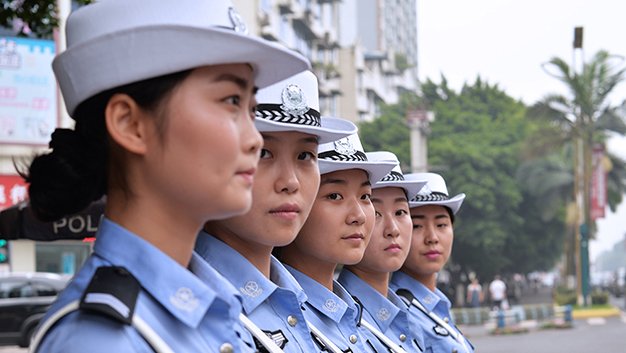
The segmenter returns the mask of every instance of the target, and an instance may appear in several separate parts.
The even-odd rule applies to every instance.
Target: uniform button
[[[453,349],[452,352],[453,353],[458,353],[458,350],[457,349]]]
[[[289,325],[293,327],[296,326],[297,322],[298,321],[296,317],[292,315],[290,315],[287,317],[287,321]]]
[[[444,322],[448,323],[449,322],[449,318],[447,317],[445,317],[444,320]]]
[[[233,348],[232,344],[228,343],[225,343],[220,346],[219,351],[221,353],[232,353],[234,352],[234,348]]]
[[[400,334],[399,339],[401,340],[399,341],[405,342],[407,337],[406,336],[405,334]]]
[[[355,344],[356,343],[358,339],[356,335],[350,335],[349,339],[352,344]]]

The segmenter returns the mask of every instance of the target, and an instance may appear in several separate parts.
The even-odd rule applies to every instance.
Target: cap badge
[[[334,142],[335,150],[337,152],[344,155],[351,155],[355,153],[356,149],[348,138],[343,138]]]
[[[294,84],[290,84],[284,88],[281,94],[282,103],[281,108],[284,111],[289,114],[296,115],[301,115],[307,112],[309,108],[306,103],[306,99],[302,90],[300,87]]]
[[[238,12],[232,7],[230,7],[229,10],[229,16],[235,32],[244,34],[248,34],[248,29],[242,18]]]

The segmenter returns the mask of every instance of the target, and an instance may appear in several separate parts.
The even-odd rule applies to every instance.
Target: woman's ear
[[[147,142],[149,128],[145,113],[130,96],[123,94],[116,94],[112,96],[107,104],[105,111],[106,127],[111,138],[121,147],[132,153],[139,154],[143,154],[147,151],[148,141]]]

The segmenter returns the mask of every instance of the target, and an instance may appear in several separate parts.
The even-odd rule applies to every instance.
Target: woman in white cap
[[[409,199],[413,198],[424,185],[425,181],[415,180],[405,180],[396,155],[390,152],[366,152],[369,161],[387,160],[395,163],[394,169],[382,179],[372,186],[372,201],[377,215],[373,233],[362,260],[358,264],[344,266],[338,278],[338,282],[363,305],[362,321],[388,346],[391,352],[422,352],[423,341],[420,329],[411,330],[408,319],[408,307],[388,286],[390,274],[402,266],[409,252],[411,240],[412,226],[409,210]]]
[[[229,1],[202,0],[160,1],[138,0],[104,0],[81,8],[69,16],[67,23],[68,48],[54,60],[53,65],[68,111],[76,123],[75,129],[56,129],[50,142],[51,152],[35,158],[29,169],[30,199],[34,209],[42,218],[52,220],[77,211],[106,194],[107,199],[105,215],[99,226],[93,253],[47,314],[34,338],[32,350],[40,352],[254,352],[252,338],[239,322],[241,307],[237,291],[193,251],[197,234],[207,220],[229,217],[246,212],[251,204],[251,191],[262,141],[253,124],[256,86],[263,87],[309,68],[306,60],[266,41],[245,35],[245,26]]]
[[[273,247],[286,245],[293,241],[307,218],[318,190],[320,179],[317,158],[318,144],[336,140],[356,132],[356,126],[351,122],[341,119],[319,116],[318,81],[312,72],[306,71],[262,89],[257,94],[258,101],[255,124],[265,140],[253,187],[253,202],[250,211],[245,214],[227,219],[208,222],[197,240],[196,251],[240,291],[245,316],[254,324],[252,331],[260,332],[259,347],[271,352],[271,346],[277,351],[305,353],[319,351],[313,341],[301,308],[306,300],[306,294],[291,275],[272,254]],[[268,339],[272,339],[270,343],[263,343]]]
[[[450,257],[454,238],[453,229],[454,218],[465,198],[465,194],[459,194],[450,198],[445,181],[441,175],[433,173],[415,173],[405,176],[410,180],[424,180],[428,182],[417,195],[409,202],[411,218],[413,223],[413,235],[409,254],[401,269],[392,275],[390,286],[409,306],[411,327],[420,327],[423,335],[425,352],[473,352],[473,346],[455,326],[450,312],[451,304],[449,300],[436,286],[438,274]]]
[[[393,167],[393,163],[386,161],[368,161],[357,135],[355,134],[334,142],[320,145],[318,151],[319,165],[321,177],[319,188],[309,217],[296,238],[292,243],[280,249],[280,258],[304,290],[308,297],[304,307],[304,317],[318,330],[316,338],[320,350],[334,352],[385,352],[387,348],[371,333],[360,325],[361,308],[341,285],[334,281],[334,272],[338,264],[354,264],[360,261],[369,241],[375,220],[374,208],[371,202],[371,185],[386,175]]]

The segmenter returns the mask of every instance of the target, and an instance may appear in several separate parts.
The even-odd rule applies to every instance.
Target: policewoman
[[[390,352],[422,352],[423,340],[420,330],[411,330],[408,319],[408,307],[388,286],[390,275],[402,266],[409,252],[412,233],[412,224],[409,211],[409,200],[415,196],[426,182],[418,180],[405,180],[396,155],[388,151],[366,152],[369,161],[392,161],[395,165],[392,171],[372,186],[372,203],[375,209],[376,219],[373,233],[362,260],[357,264],[344,266],[337,281],[354,297],[363,305],[362,324],[371,326],[370,330],[388,346]]]
[[[307,218],[318,190],[320,177],[317,159],[317,149],[319,144],[333,141],[356,132],[356,125],[343,119],[319,116],[318,80],[312,72],[305,71],[263,89],[257,93],[257,107],[255,123],[264,140],[253,186],[253,202],[250,211],[243,215],[223,220],[208,222],[197,240],[196,251],[237,288],[243,301],[243,313],[254,326],[251,330],[261,333],[257,339],[260,350],[271,351],[268,346],[273,346],[281,351],[305,353],[318,351],[301,308],[307,300],[307,295],[293,277],[272,254],[273,247],[287,245],[293,241]],[[271,344],[265,344],[260,340],[270,338]]]
[[[455,326],[450,312],[451,302],[436,286],[438,273],[444,266],[450,257],[454,238],[453,229],[454,218],[465,198],[465,194],[459,194],[450,198],[445,181],[441,175],[433,173],[416,173],[405,175],[408,180],[424,180],[428,183],[409,203],[413,229],[413,235],[409,254],[402,268],[392,275],[390,286],[409,306],[411,328],[420,327],[423,335],[425,352],[469,353],[473,352],[473,346]]]
[[[54,58],[53,67],[69,113],[76,122],[74,129],[56,129],[50,142],[51,152],[35,158],[28,171],[29,195],[33,208],[42,219],[52,220],[85,208],[92,201],[107,195],[105,214],[99,227],[93,253],[46,315],[35,336],[31,351],[42,352],[255,352],[251,337],[240,324],[239,314],[242,310],[237,291],[193,251],[197,235],[207,220],[229,217],[249,211],[252,200],[252,186],[262,140],[254,125],[255,90],[307,69],[307,60],[266,41],[248,36],[239,16],[228,1],[202,0],[160,1],[138,0],[104,0],[81,8],[71,14],[67,22],[67,50]]]
[[[304,317],[321,333],[315,338],[320,350],[334,352],[386,352],[386,347],[370,332],[359,325],[362,311],[360,306],[340,284],[334,281],[334,272],[338,264],[354,264],[360,261],[369,241],[375,220],[374,208],[371,202],[371,184],[381,179],[394,167],[392,162],[368,161],[357,134],[336,141],[320,145],[318,150],[319,166],[321,177],[320,184],[310,214],[295,240],[290,244],[280,249],[280,258],[302,287],[308,298],[304,307]]]

